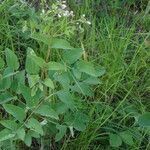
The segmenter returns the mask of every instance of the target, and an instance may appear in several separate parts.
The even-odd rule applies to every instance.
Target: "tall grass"
[[[149,32],[146,25],[149,19],[147,18],[146,23],[142,22],[143,18],[142,14],[144,14],[147,2],[141,1],[141,10],[138,10],[137,14],[134,14],[134,9],[138,9],[138,3],[133,2],[134,8],[132,9],[129,4],[123,9],[121,5],[115,8],[115,5],[106,5],[106,9],[98,10],[91,6],[91,1],[86,2],[81,5],[77,9],[77,13],[81,14],[85,14],[89,17],[91,17],[92,23],[92,27],[89,29],[87,29],[85,35],[82,40],[84,44],[85,49],[88,51],[90,59],[100,64],[106,68],[107,72],[105,76],[102,80],[102,84],[95,88],[95,97],[88,102],[89,114],[91,118],[88,128],[75,139],[68,142],[68,144],[65,143],[65,148],[70,147],[67,149],[113,149],[107,145],[109,145],[109,138],[108,136],[110,132],[118,132],[124,130],[130,130],[134,137],[136,141],[133,147],[122,147],[122,149],[149,149],[149,142],[145,135],[144,130],[139,130],[134,124],[132,116],[136,113],[142,113],[149,110],[149,78],[149,58],[150,54],[149,47],[146,46],[145,43],[149,38]],[[107,11],[115,11],[115,13],[108,14],[110,13]],[[93,2],[96,6],[100,1],[95,2]],[[119,9],[119,12],[116,11]]]

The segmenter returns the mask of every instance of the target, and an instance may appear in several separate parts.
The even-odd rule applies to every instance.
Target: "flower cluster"
[[[74,15],[73,11],[70,11],[68,5],[67,7],[67,2],[65,1],[57,1],[57,2],[53,4],[50,10],[52,12],[56,14],[59,18],[64,17],[74,17]]]
[[[41,16],[42,20],[47,21],[45,22],[54,21],[64,21],[64,18],[67,18],[67,22],[64,23],[68,23],[67,24],[63,30],[64,30],[63,33],[68,36],[70,36],[70,34],[74,34],[76,30],[77,31],[81,33],[85,32],[84,31],[84,25],[91,25],[91,22],[87,19],[85,14],[81,15],[80,18],[75,17],[74,12],[70,9],[65,0],[59,0],[58,2],[58,0],[53,3],[53,4],[48,6],[48,3],[46,6],[47,9],[43,9],[41,13]]]
[[[47,6],[49,10],[48,10],[46,14],[52,14],[57,17],[60,18],[64,17],[68,18],[69,17],[73,17],[75,16],[73,11],[71,10],[70,9],[67,5],[67,2],[65,0],[61,1],[62,0],[58,0],[50,6]],[[80,24],[86,24],[91,25],[91,22],[90,21],[86,19],[85,14],[84,14],[79,18],[81,19],[76,20],[77,25]],[[43,8],[42,13],[43,14],[45,14],[45,10]]]

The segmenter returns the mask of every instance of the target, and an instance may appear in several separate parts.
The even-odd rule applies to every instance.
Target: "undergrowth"
[[[42,149],[46,150],[51,149],[85,150],[90,149],[98,150],[113,149],[150,150],[150,104],[149,100],[150,96],[150,39],[149,35],[150,17],[150,3],[148,0],[116,1],[94,0],[68,0],[67,2],[43,1],[32,2],[34,1],[4,0],[0,2],[0,86],[0,143],[1,149]]]

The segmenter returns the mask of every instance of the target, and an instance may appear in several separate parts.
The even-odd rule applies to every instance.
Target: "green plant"
[[[10,139],[6,140],[8,136],[2,136],[0,144],[1,149],[25,149],[24,140],[27,145],[32,144],[27,149],[61,149],[64,150],[92,149],[96,150],[100,149],[144,149],[148,150],[150,146],[149,138],[150,134],[149,125],[149,107],[149,55],[149,5],[148,0],[138,0],[124,1],[118,0],[114,1],[96,0],[84,0],[55,1],[41,0],[33,1],[29,0],[25,1],[21,0],[3,0],[0,4],[0,55],[1,53],[0,66],[1,81],[0,88],[0,120],[1,122],[0,127],[1,135],[9,135]],[[96,71],[98,64],[106,68],[107,72],[100,80],[96,77],[92,77],[94,74],[92,63]],[[106,71],[100,67],[102,75]],[[77,47],[81,44],[82,49],[72,47]],[[14,113],[14,109],[22,113]],[[49,67],[55,69],[57,70],[49,70]],[[12,54],[13,53],[17,54],[17,58]],[[22,125],[23,128],[17,129]],[[68,99],[74,99],[70,102]],[[92,76],[87,75],[89,72]],[[15,61],[11,61],[13,57]],[[11,52],[11,57],[8,56]],[[92,22],[90,23],[86,18]],[[85,24],[91,24],[90,26]],[[11,60],[8,64],[8,60]]]
[[[102,67],[95,67],[92,63],[87,61],[82,58],[84,51],[80,48],[74,48],[66,41],[62,39],[53,39],[50,44],[50,48],[58,49],[62,49],[62,54],[59,62],[50,61],[48,56],[46,61],[42,58],[36,55],[34,51],[28,47],[26,59],[25,68],[21,70],[19,68],[19,62],[17,57],[14,52],[9,49],[5,49],[5,62],[1,57],[1,73],[0,88],[1,92],[0,99],[1,109],[3,109],[3,118],[0,122],[4,128],[0,133],[0,141],[9,140],[20,140],[24,141],[26,145],[30,146],[32,142],[32,138],[38,138],[41,136],[46,135],[45,128],[51,128],[52,125],[55,129],[54,133],[55,141],[58,141],[64,137],[69,128],[73,137],[74,132],[74,128],[79,131],[83,131],[86,127],[88,120],[88,116],[84,112],[80,106],[83,102],[84,96],[93,96],[93,92],[90,86],[92,85],[99,84],[99,80],[98,77],[103,75],[104,71]]]

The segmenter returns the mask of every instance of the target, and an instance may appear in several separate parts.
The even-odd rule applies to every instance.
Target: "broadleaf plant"
[[[97,71],[93,63],[83,59],[83,50],[79,48],[73,48],[66,40],[62,39],[53,39],[51,45],[51,49],[58,49],[58,51],[62,50],[59,61],[50,60],[50,58],[45,58],[36,54],[32,48],[28,48],[24,67],[20,67],[19,60],[16,54],[10,49],[6,49],[5,54],[5,61],[0,59],[1,66],[0,92],[0,103],[1,107],[4,111],[5,115],[4,119],[0,121],[0,123],[3,127],[0,133],[1,136],[0,141],[12,140],[19,140],[24,142],[29,147],[32,143],[32,138],[39,138],[47,133],[45,128],[50,128],[48,124],[53,124],[56,130],[54,135],[54,139],[58,142],[70,131],[70,134],[73,135],[74,130],[82,131],[85,130],[89,120],[87,115],[79,106],[83,102],[81,97],[86,96],[93,96],[92,86],[100,83],[99,80]],[[34,35],[32,38],[37,39]],[[43,43],[47,44],[48,40]],[[98,70],[103,72],[103,67],[102,70]]]

